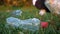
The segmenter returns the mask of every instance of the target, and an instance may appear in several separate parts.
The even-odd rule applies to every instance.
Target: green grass
[[[60,34],[60,31],[59,27],[60,29],[60,17],[54,15],[50,13],[45,14],[47,15],[41,16],[39,14],[39,10],[34,7],[30,6],[32,7],[25,7],[19,8],[21,7],[17,8],[19,7],[6,7],[2,6],[1,8],[0,6],[0,34],[19,34],[20,30],[21,31],[25,34]],[[5,27],[6,22],[6,18],[9,17],[10,17],[10,13],[14,10],[16,10],[19,9],[23,11],[22,15],[17,18],[19,18],[23,20],[26,19],[33,18],[37,18],[42,20],[40,21],[45,21],[49,23],[48,29],[47,27],[46,29],[45,27],[44,32],[42,28],[39,29],[39,31],[31,32],[33,31],[25,30],[21,29],[12,27],[11,26],[8,28]],[[11,10],[9,12],[6,10]],[[59,29],[58,31],[57,29],[58,29]]]

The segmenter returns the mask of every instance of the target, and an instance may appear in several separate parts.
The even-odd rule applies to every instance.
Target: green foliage
[[[0,34],[18,34],[20,31],[24,33],[25,34],[60,34],[60,17],[58,16],[56,16],[50,13],[45,14],[44,16],[40,16],[39,13],[39,11],[34,7],[23,7],[18,9],[21,9],[23,11],[22,16],[18,17],[21,19],[24,19],[35,18],[33,17],[41,19],[42,18],[41,22],[42,21],[45,21],[49,23],[49,26],[48,27],[43,29],[43,28],[40,27],[39,31],[32,32],[32,31],[20,29],[19,28],[15,28],[11,26],[8,27],[10,28],[5,27],[6,22],[6,18],[9,17],[10,17],[10,12],[7,12],[5,7],[4,6],[5,9],[1,11],[0,9]],[[17,10],[15,8],[17,7],[13,8],[15,7],[9,9],[13,10]]]

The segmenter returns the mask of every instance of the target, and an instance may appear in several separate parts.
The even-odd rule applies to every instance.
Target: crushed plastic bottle
[[[20,22],[20,19],[12,17],[10,17],[6,19],[7,23],[11,25],[12,26],[18,27]]]
[[[21,10],[14,10],[11,15],[17,16],[21,16],[22,12]]]
[[[8,24],[14,27],[24,28],[22,29],[26,30],[29,30],[34,31],[39,30],[40,20],[36,18],[32,18],[23,20],[13,17],[10,17],[6,19],[7,23]]]

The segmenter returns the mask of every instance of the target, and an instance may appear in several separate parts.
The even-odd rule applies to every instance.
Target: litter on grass
[[[15,27],[19,28],[17,27],[22,28],[25,30],[29,30],[34,31],[39,30],[39,28],[40,20],[36,18],[32,18],[23,20],[13,17],[8,17],[6,20],[8,25],[10,25],[14,27]]]
[[[21,16],[22,12],[21,10],[15,10],[11,12],[11,15],[14,16]]]

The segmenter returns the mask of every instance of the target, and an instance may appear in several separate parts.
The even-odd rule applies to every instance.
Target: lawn
[[[50,13],[46,13],[44,16],[40,16],[39,14],[39,10],[34,7],[35,6],[25,7],[20,8],[22,7],[7,7],[3,6],[1,7],[0,8],[0,34],[20,34],[18,33],[22,32],[25,34],[60,34],[60,17],[58,16],[56,16]],[[21,16],[16,16],[16,18],[23,19],[21,20],[32,18],[37,18],[44,22],[48,22],[49,24],[49,26],[48,27],[43,29],[43,27],[42,29],[40,26],[39,31],[31,32],[33,31],[25,30],[21,29],[12,27],[11,26],[8,28],[5,27],[6,22],[6,18],[10,17],[11,16],[11,12],[14,10],[18,10],[16,9],[22,10],[22,12],[23,12]],[[22,34],[23,33],[21,33],[21,34]]]

